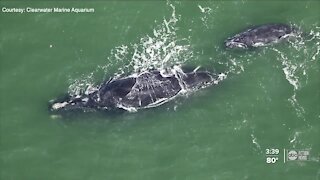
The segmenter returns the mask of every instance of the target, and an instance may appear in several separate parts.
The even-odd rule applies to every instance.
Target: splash
[[[139,109],[151,108],[154,107],[159,106],[181,95],[186,96],[198,90],[213,84],[217,84],[228,76],[223,73],[211,78],[212,82],[204,84],[199,87],[190,88],[186,81],[185,82],[186,75],[182,69],[181,66],[194,57],[193,50],[191,49],[189,37],[187,38],[179,38],[177,24],[180,18],[176,13],[175,7],[171,4],[170,5],[172,12],[169,18],[164,17],[162,22],[153,29],[151,34],[145,35],[139,39],[137,43],[132,43],[126,44],[116,47],[111,50],[111,54],[107,59],[108,63],[106,65],[100,66],[93,72],[87,76],[84,75],[79,79],[74,80],[69,87],[69,92],[71,95],[80,96],[84,94],[88,95],[99,90],[100,89],[99,85],[94,84],[99,74],[106,74],[114,80],[128,76],[133,77],[137,77],[151,70],[156,70],[160,72],[163,77],[174,77],[178,80],[181,90],[174,96],[166,98],[160,98],[148,105],[139,108],[119,103],[115,105],[119,108],[131,112],[135,112]],[[148,79],[145,81],[151,81],[150,84],[157,84],[156,80],[152,79]],[[193,72],[198,71],[197,67]],[[140,86],[138,82],[136,86]]]
[[[289,40],[290,48],[291,52],[284,52],[276,48],[270,48],[278,54],[277,60],[281,62],[283,68],[282,69],[285,76],[288,82],[292,85],[293,89],[293,94],[288,100],[292,106],[295,110],[298,117],[306,121],[305,116],[305,110],[299,102],[297,98],[297,92],[303,88],[304,86],[308,84],[308,73],[311,69],[315,67],[314,63],[319,60],[320,44],[320,37],[319,26],[315,25],[314,24],[314,28],[310,32],[297,34],[299,35],[290,41]]]
[[[88,91],[88,88],[93,89],[97,88],[94,83],[99,75],[106,74],[111,77],[118,78],[129,73],[138,73],[153,69],[162,70],[177,65],[183,64],[193,57],[193,52],[190,47],[189,38],[178,38],[177,33],[178,29],[177,24],[181,16],[176,15],[175,7],[172,4],[168,4],[172,10],[171,16],[168,18],[163,17],[163,21],[152,30],[152,34],[148,34],[140,38],[140,40],[136,43],[125,44],[117,47],[111,50],[111,54],[107,59],[106,65],[102,65],[89,75],[84,75],[80,78],[73,80],[69,87],[70,94],[76,95]]]
[[[208,28],[209,28],[208,23],[208,16],[211,15],[212,11],[213,12],[212,8],[208,7],[203,7],[200,5],[198,5],[199,8],[202,14],[205,14],[200,17],[202,18],[200,18],[204,25]]]
[[[76,79],[75,80],[69,77],[69,81],[70,83],[68,91],[68,95],[69,94],[73,96],[76,96],[82,94],[89,94],[97,88],[94,84],[93,82],[94,80],[93,73],[88,74],[90,75],[82,75],[80,78]]]
[[[297,131],[295,132],[294,133],[292,138],[289,138],[290,145],[291,144],[293,144],[294,149],[295,148],[298,142],[298,140],[297,140],[299,136],[300,136],[302,132]]]
[[[257,138],[255,137],[253,133],[251,135],[252,144],[256,145],[255,146],[255,148],[257,151],[261,151],[261,147],[259,143],[258,142]]]
[[[184,63],[191,58],[192,58],[193,54],[190,46],[189,39],[185,38],[178,39],[177,34],[177,23],[180,17],[176,15],[175,7],[171,3],[172,13],[169,19],[164,18],[162,23],[152,30],[153,33],[150,35],[146,35],[140,39],[138,43],[134,43],[129,45],[123,45],[117,48],[118,50],[114,53],[111,54],[114,56],[108,57],[110,61],[116,60],[117,61],[129,62],[128,64],[123,66],[118,69],[118,72],[122,73],[129,72],[133,72],[137,73],[149,70],[150,69],[164,69],[174,65],[180,65]]]
[[[281,61],[283,67],[282,69],[285,76],[287,80],[293,87],[293,94],[288,100],[295,110],[298,117],[303,119],[305,122],[305,116],[304,118],[305,111],[303,107],[303,106],[300,105],[296,98],[297,92],[301,87],[301,83],[300,77],[298,74],[298,70],[299,64],[295,63],[289,59],[287,55],[286,55],[282,52],[274,48],[271,49],[278,53],[279,57],[278,58],[279,61]],[[306,72],[305,69],[304,72]]]
[[[200,6],[202,5],[198,4],[198,7],[201,13],[200,19],[202,22],[202,24],[207,28],[205,29],[210,29],[214,24],[214,16],[215,18],[214,13],[216,13],[218,8],[220,8],[213,2],[209,2],[213,4],[209,4],[205,6]]]

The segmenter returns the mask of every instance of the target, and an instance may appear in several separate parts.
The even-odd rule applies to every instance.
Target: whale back
[[[178,95],[183,90],[193,89],[193,90],[202,88],[212,83],[214,79],[210,73],[205,71],[194,71],[186,73],[182,71],[176,71],[173,73],[163,74],[156,70],[152,70],[141,73],[137,75],[132,75],[112,80],[102,83],[98,89],[90,94],[86,94],[75,96],[67,96],[67,97],[54,102],[51,106],[51,111],[58,111],[63,110],[63,111],[87,109],[94,109],[92,110],[101,109],[138,109],[158,106],[170,100]]]
[[[192,89],[199,89],[206,86],[211,84],[214,80],[213,75],[208,72],[204,71],[200,71],[202,72],[197,72],[187,73],[183,80],[187,86],[187,88]]]
[[[159,71],[152,71],[150,72],[145,72],[141,74],[135,79],[135,83],[132,87],[129,93],[126,94],[126,96],[117,99],[116,102],[118,106],[140,108],[147,106],[151,104],[155,104],[165,99],[169,99],[178,94],[181,88],[177,79],[173,76],[165,77],[161,75]]]
[[[264,25],[256,26],[246,30],[232,37],[227,39],[225,42],[225,46],[229,48],[246,48],[264,46],[274,43],[280,42],[280,41],[296,35],[298,30],[294,27],[289,25],[283,24],[266,24]]]

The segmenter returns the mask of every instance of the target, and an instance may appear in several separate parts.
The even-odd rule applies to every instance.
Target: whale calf
[[[186,72],[181,69],[175,69],[170,71],[164,72],[157,70],[151,70],[119,78],[109,80],[104,82],[91,92],[78,95],[67,95],[64,97],[50,103],[50,110],[54,112],[60,112],[76,110],[88,111],[95,110],[103,110],[122,109],[130,111],[135,111],[139,109],[155,107],[169,101],[185,90],[197,90],[207,86],[213,84],[216,80],[214,75],[207,71],[195,69],[189,72]]]
[[[289,37],[293,37],[297,36],[298,32],[296,28],[292,26],[284,24],[266,24],[258,26],[246,30],[232,37],[228,38],[225,42],[225,46],[228,48],[234,48],[245,49],[255,47],[265,46],[276,43],[280,42],[289,38]]]

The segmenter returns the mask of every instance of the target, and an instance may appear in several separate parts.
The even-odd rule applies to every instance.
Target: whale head
[[[56,112],[75,111],[79,111],[77,110],[86,111],[93,111],[96,105],[94,101],[88,96],[82,96],[78,95],[76,96],[66,95],[62,97],[62,98],[50,101],[49,110],[52,112]]]

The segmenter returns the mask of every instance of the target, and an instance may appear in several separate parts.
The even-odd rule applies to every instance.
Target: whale
[[[253,27],[245,30],[225,40],[225,47],[232,49],[245,49],[258,47],[265,46],[278,43],[287,40],[291,37],[296,37],[299,33],[296,27],[290,25],[278,23],[275,23],[271,24],[266,24]]]
[[[126,76],[115,78],[115,77],[103,82],[95,88],[91,88],[90,92],[75,95],[67,94],[64,96],[50,102],[49,109],[53,112],[67,112],[79,110],[84,112],[100,110],[114,110],[118,109],[134,112],[140,109],[156,107],[161,105],[171,100],[187,91],[194,91],[206,87],[215,83],[218,76],[207,71],[196,68],[191,71],[190,70],[183,70],[180,68],[173,68],[175,69],[162,71],[160,70],[150,70],[131,74]]]

